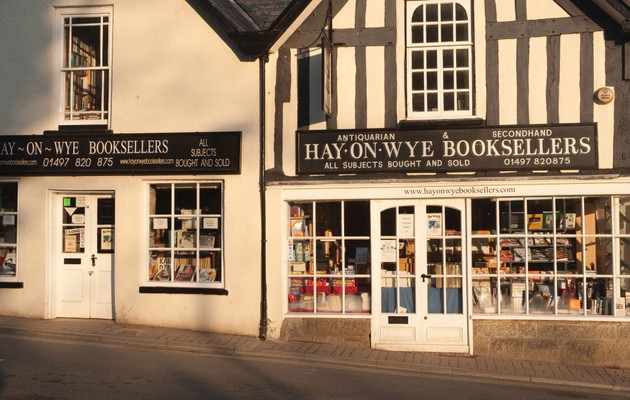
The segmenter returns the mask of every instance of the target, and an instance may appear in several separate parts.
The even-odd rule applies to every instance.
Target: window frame
[[[325,200],[287,200],[285,204],[285,265],[283,274],[285,283],[283,286],[285,303],[284,312],[286,317],[368,317],[372,315],[371,303],[373,275],[371,269],[370,250],[371,242],[371,222],[367,222],[367,231],[360,234],[356,232],[348,232],[347,225],[351,218],[345,214],[352,209],[346,207],[352,203],[363,203],[367,210],[367,216],[370,216],[370,200],[353,199],[341,200]],[[323,210],[325,205],[339,204],[340,221],[332,221],[324,228],[317,210]],[[335,248],[337,261],[333,271],[329,271],[330,264],[322,270],[322,261],[317,257]],[[297,255],[301,251],[296,249],[298,243],[308,243],[308,251],[303,251],[310,255],[305,259]],[[365,248],[365,264],[358,262],[357,257],[358,248]],[[305,308],[300,297],[311,296],[312,310]],[[326,305],[321,304],[318,300],[318,294],[326,294]],[[350,264],[351,256],[350,248],[355,249],[354,264]],[[304,264],[303,272],[295,271],[294,266]],[[330,263],[331,256],[325,255],[326,263]],[[333,295],[339,296],[337,302],[333,302]],[[362,297],[362,293],[368,293],[367,299]],[[360,292],[367,287],[368,292]],[[366,303],[369,308],[365,309]]]
[[[112,91],[112,78],[113,6],[97,6],[95,7],[61,7],[56,9],[57,19],[57,26],[56,67],[57,82],[58,122],[59,126],[92,126],[97,125],[109,127],[111,119]],[[91,66],[86,68],[66,66],[66,61],[72,59],[68,51],[71,45],[66,43],[65,31],[67,18],[93,18],[101,17],[100,27],[107,25],[107,36],[106,40],[107,48],[107,58],[106,62],[101,61],[101,66]],[[77,71],[98,72],[102,74],[99,93],[100,97],[100,109],[90,112],[83,112],[83,118],[73,119],[73,115],[80,118],[81,113],[76,114],[71,110],[66,112],[67,94],[66,74],[70,73],[70,80]],[[101,52],[98,56],[102,56],[102,47],[104,40],[101,29],[100,44]],[[99,115],[99,118],[85,118],[89,115]],[[107,22],[103,24],[103,17],[107,17]]]
[[[6,248],[8,254],[4,254],[2,262],[0,262],[0,268],[4,269],[6,260],[8,259],[9,252],[11,248],[14,250],[14,254],[15,260],[13,260],[15,270],[15,274],[0,274],[0,283],[7,282],[17,282],[19,277],[19,195],[19,182],[15,181],[0,181],[0,185],[15,185],[15,210],[4,210],[4,199],[0,190],[0,228],[4,232],[4,225],[5,221],[11,221],[14,227],[14,233],[15,237],[13,242],[5,242],[5,237],[3,234],[3,240],[0,244],[0,249],[3,253]],[[8,220],[4,220],[6,216]]]
[[[497,198],[494,230],[475,230],[475,221],[471,226],[470,266],[472,307],[471,316],[477,318],[507,317],[525,319],[557,319],[568,318],[591,319],[597,318],[610,319],[627,319],[630,315],[622,311],[616,311],[617,302],[630,294],[623,286],[630,284],[630,274],[622,268],[621,242],[630,243],[630,229],[621,230],[621,200],[629,197],[622,195],[593,195],[576,196],[527,196],[515,198]],[[528,203],[547,201],[553,206],[542,215],[548,214],[554,221],[546,232],[530,227],[530,218],[537,213]],[[474,249],[485,240],[494,241],[493,257],[497,265],[484,272],[475,261],[479,259]],[[550,286],[551,300],[544,310],[533,308],[532,303],[536,290],[530,286],[541,280],[543,286]],[[509,216],[506,224],[502,223],[500,203],[523,201],[523,209],[515,211],[527,218],[515,223]],[[490,282],[491,306],[486,310],[482,310],[476,306],[475,288],[480,281]],[[544,272],[530,253],[540,247],[549,248],[552,255],[549,261],[541,261],[551,264],[551,269]],[[566,200],[575,201],[575,210],[567,213],[574,215],[577,221],[572,233],[566,218],[567,209],[562,210],[557,205]],[[522,307],[515,307],[513,288],[504,292],[507,286],[519,281],[523,289]],[[514,246],[524,249],[524,259],[504,259],[501,250],[514,250]],[[597,265],[588,260],[604,249],[600,256],[604,261],[604,265]],[[519,271],[507,264],[518,261],[523,270]],[[589,207],[585,205],[602,201],[603,207]],[[487,198],[472,199],[471,212],[475,209],[474,200],[492,200]],[[570,302],[571,299],[580,300],[579,307]],[[508,240],[521,241],[516,244],[505,244]],[[566,263],[573,263],[574,267],[567,269]],[[543,239],[548,245],[536,243]],[[502,295],[500,300],[496,299],[499,291]],[[622,204],[629,209],[630,202]],[[570,255],[560,258],[559,253]],[[626,304],[626,310],[630,310],[630,304]],[[497,290],[497,281],[502,285]],[[597,293],[604,294],[594,298]],[[509,225],[508,231],[503,228]]]
[[[472,2],[468,0],[415,0],[406,2],[405,21],[405,108],[408,120],[422,120],[457,119],[470,118],[474,116],[475,101],[474,96],[474,50],[472,20]],[[446,42],[439,41],[428,43],[412,43],[412,27],[420,25],[426,27],[427,22],[417,23],[412,23],[414,11],[421,6],[437,5],[438,9],[443,4],[461,5],[467,13],[466,23],[468,40],[464,41],[453,40]],[[426,94],[437,94],[437,110],[431,111],[414,111],[413,94]],[[448,50],[468,50],[467,67],[458,67],[454,58],[452,67],[443,67],[444,53]],[[414,52],[424,52],[426,57],[426,52],[436,52],[437,64],[434,68],[428,68],[426,61],[421,68],[414,70],[412,66]],[[444,102],[445,94],[453,92],[454,108],[457,104],[457,93],[467,93],[468,99],[468,108],[463,110],[445,110]],[[458,89],[456,76],[459,71],[467,71],[466,78],[468,82],[468,87],[464,89]],[[422,89],[413,89],[413,73],[423,71],[423,80],[424,84]],[[444,89],[444,74],[445,70],[452,70],[453,78],[453,88]],[[429,89],[427,83],[427,69],[431,73],[435,73],[436,79],[436,89]],[[438,19],[435,23],[438,27],[442,26],[442,22]],[[454,15],[451,25],[455,26],[457,22]],[[424,105],[425,109],[429,106],[425,100]]]
[[[146,184],[146,211],[143,217],[145,229],[143,239],[145,250],[145,255],[140,274],[140,281],[142,287],[163,289],[167,291],[171,289],[224,289],[226,285],[225,270],[225,182],[221,180],[198,180],[193,181],[151,181]],[[176,254],[183,256],[194,252],[195,268],[192,276],[194,280],[190,281],[177,279],[178,268],[175,264]],[[152,279],[152,265],[156,264],[156,257],[158,252],[168,253],[170,261],[166,263],[169,268],[169,280],[158,280]],[[195,189],[195,204],[198,208],[187,211],[177,211],[178,202],[177,194],[178,189],[188,190]],[[218,189],[220,204],[213,206],[218,208],[211,211],[204,211],[204,205],[200,205],[202,189]],[[169,191],[169,212],[158,212],[156,208],[157,196],[152,196],[152,191],[155,187]],[[156,245],[154,236],[155,232],[155,219],[160,219],[162,224],[167,223],[168,238],[165,246]],[[195,232],[192,246],[179,247],[176,242],[178,230]],[[212,262],[207,267],[215,269],[214,280],[200,281],[201,258],[211,258],[204,261]],[[212,236],[214,240],[212,244],[200,245],[202,235]],[[190,227],[183,228],[184,221],[189,221]],[[214,231],[212,235],[208,232],[203,235],[201,231]],[[211,279],[211,272],[206,279]],[[216,292],[220,294],[227,294],[222,292]]]

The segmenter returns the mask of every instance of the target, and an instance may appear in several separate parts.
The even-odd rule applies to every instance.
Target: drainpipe
[[[259,57],[259,77],[260,87],[259,92],[260,136],[259,143],[260,147],[259,166],[259,183],[261,216],[261,290],[260,309],[259,340],[266,340],[268,325],[267,309],[266,252],[266,198],[265,161],[265,119],[266,114],[265,99],[266,84],[265,77],[265,65],[268,60],[268,55],[266,54]]]

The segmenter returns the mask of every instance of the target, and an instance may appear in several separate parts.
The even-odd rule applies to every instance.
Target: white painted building
[[[4,2],[0,8],[1,56],[0,134],[2,143],[0,195],[2,271],[0,277],[0,312],[5,315],[39,318],[112,318],[121,322],[256,335],[258,331],[260,292],[260,215],[257,160],[259,138],[258,65],[243,61],[191,5],[183,1],[59,1]]]

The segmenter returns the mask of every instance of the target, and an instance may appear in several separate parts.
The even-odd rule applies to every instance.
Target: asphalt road
[[[371,368],[352,368],[305,362],[291,362],[157,350],[145,350],[125,347],[46,340],[21,339],[0,337],[0,399],[17,400],[114,399],[118,400],[137,399],[328,399],[456,399],[486,400],[575,399],[627,398],[610,391],[571,390],[559,387],[503,382],[470,376],[441,376],[437,374],[396,372]]]

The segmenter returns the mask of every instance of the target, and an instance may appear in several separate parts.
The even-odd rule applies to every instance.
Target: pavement
[[[360,348],[350,346],[286,341],[273,339],[263,340],[253,337],[193,331],[159,327],[124,324],[109,320],[77,319],[54,319],[48,320],[0,316],[0,336],[36,340],[51,340],[102,345],[123,346],[145,349],[199,353],[221,356],[239,357],[271,361],[305,363],[338,368],[377,369],[383,371],[413,374],[424,376],[460,378],[496,382],[510,382],[527,385],[546,385],[552,387],[564,387],[580,390],[615,391],[617,395],[630,397],[630,370],[582,365],[572,365],[545,362],[499,359],[466,355],[408,352],[397,352]]]

